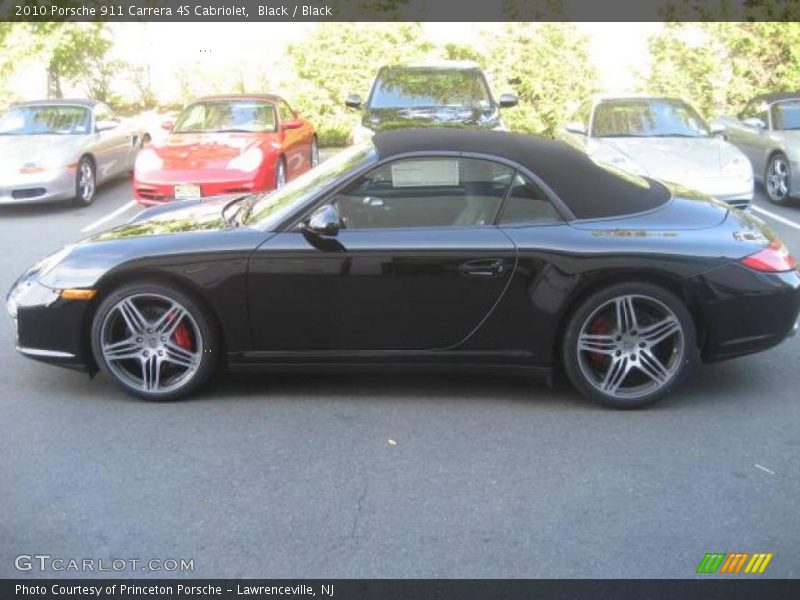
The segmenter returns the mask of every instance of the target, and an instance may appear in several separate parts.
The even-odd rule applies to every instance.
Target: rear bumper
[[[216,174],[201,172],[179,171],[181,172],[160,172],[143,176],[135,175],[133,183],[135,198],[137,202],[146,206],[159,205],[175,201],[175,184],[188,184],[199,185],[201,197],[205,198],[218,196],[235,195],[268,191],[274,187],[274,181],[267,182],[257,174],[251,174],[233,171]]]
[[[702,313],[704,340],[702,351],[704,360],[712,362],[758,352],[774,346],[795,334],[800,308],[800,273],[793,271],[778,273],[759,273],[737,262],[694,277],[695,304]]]

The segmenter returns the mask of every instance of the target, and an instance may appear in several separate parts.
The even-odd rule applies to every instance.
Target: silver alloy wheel
[[[789,193],[789,166],[787,161],[781,156],[777,156],[770,161],[766,179],[766,189],[770,199],[779,202],[783,201]]]
[[[133,388],[155,395],[168,393],[179,388],[189,382],[198,370],[202,357],[203,341],[199,326],[187,309],[173,299],[157,294],[147,293],[131,295],[117,302],[104,318],[100,332],[100,348],[107,366],[121,381]],[[189,348],[176,341],[178,329],[182,328],[183,341],[190,339]]]
[[[599,392],[619,399],[636,399],[657,392],[671,381],[680,368],[684,357],[684,335],[682,325],[673,311],[661,301],[645,295],[622,295],[605,302],[591,313],[581,326],[577,348],[578,362],[582,375]]]
[[[316,139],[312,140],[311,153],[311,168],[316,167],[319,163],[319,153],[318,144]]]
[[[286,180],[285,168],[283,160],[279,159],[278,167],[276,175],[276,189],[280,189],[285,186]]]
[[[78,185],[78,189],[81,199],[85,201],[90,200],[93,196],[95,188],[95,182],[92,164],[87,160],[83,160],[80,165],[79,170]]]

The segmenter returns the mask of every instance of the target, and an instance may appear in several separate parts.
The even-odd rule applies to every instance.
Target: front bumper
[[[693,303],[702,314],[704,341],[702,351],[704,360],[711,362],[762,351],[780,343],[795,333],[800,312],[800,273],[793,271],[774,273],[757,272],[737,262],[693,277]]]
[[[17,174],[0,178],[0,205],[20,205],[50,202],[70,199],[75,196],[75,168],[62,167],[58,169],[53,169],[34,174]]]
[[[268,191],[274,188],[274,176],[269,182],[257,174],[234,171],[227,171],[219,173],[196,171],[160,171],[142,175],[136,174],[133,181],[135,200],[141,204],[147,206],[159,205],[175,201],[175,186],[182,184],[200,185],[200,195],[204,198],[231,195],[238,195]]]
[[[60,297],[59,291],[46,287],[34,280],[22,280],[16,283],[7,296],[6,305],[8,311],[14,319],[16,326],[16,347],[19,352],[32,359],[73,369],[90,372],[94,370],[94,364],[87,334],[88,317],[93,309],[92,302],[65,299]]]

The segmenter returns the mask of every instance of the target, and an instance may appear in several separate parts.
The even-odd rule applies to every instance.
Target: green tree
[[[487,31],[489,63],[493,68],[493,79],[496,86],[510,85],[519,96],[519,106],[504,112],[504,120],[511,129],[531,133],[552,134],[559,124],[578,117],[581,104],[597,91],[597,74],[589,58],[588,40],[572,23],[508,23],[499,32],[495,29]]]
[[[649,40],[651,67],[642,82],[644,90],[652,93],[680,96],[690,101],[706,115],[711,116],[738,111],[749,98],[758,93],[800,89],[800,22],[714,22],[710,23],[671,23]]]

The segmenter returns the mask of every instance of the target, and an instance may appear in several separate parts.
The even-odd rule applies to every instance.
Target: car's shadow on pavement
[[[389,373],[223,373],[216,377],[207,388],[193,397],[194,401],[268,401],[272,399],[307,401],[323,398],[330,401],[340,400],[374,402],[422,402],[444,400],[479,402],[488,400],[536,406],[556,406],[567,409],[614,411],[583,397],[571,387],[563,374],[556,374],[552,386],[541,379],[515,375],[456,373]],[[763,386],[754,380],[752,372],[740,364],[726,363],[701,366],[669,396],[644,410],[685,410],[697,406],[707,410],[710,405],[724,405],[741,404],[763,393]]]

